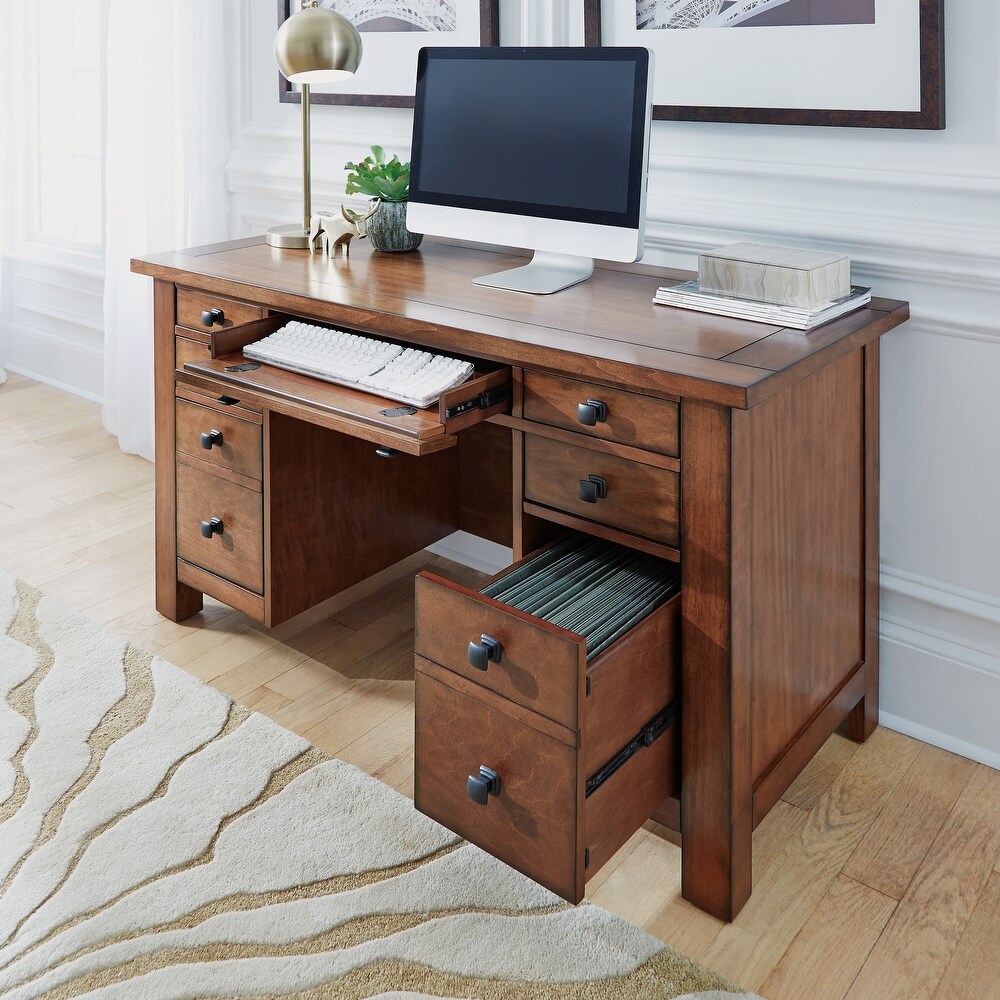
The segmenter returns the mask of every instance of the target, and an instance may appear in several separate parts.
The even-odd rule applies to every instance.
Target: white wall
[[[1000,430],[1000,142],[1000,8],[995,4],[947,4],[947,130],[939,132],[655,122],[646,259],[693,267],[698,250],[743,239],[836,249],[852,256],[854,280],[872,285],[877,294],[910,300],[913,319],[883,339],[882,421],[882,594],[883,722],[1000,767],[1000,600],[1000,466],[993,447]],[[233,148],[228,167],[233,235],[247,235],[298,216],[298,107],[279,104],[271,47],[275,26],[274,4],[241,0],[233,35],[239,78],[232,105]],[[314,205],[334,206],[343,199],[344,164],[376,141],[405,155],[409,142],[410,112],[395,110],[319,107],[313,111]],[[580,41],[577,6],[558,0],[551,6],[503,1],[501,27],[504,44]]]
[[[103,396],[103,307],[104,273],[103,250],[98,246],[66,245],[37,237],[29,222],[36,180],[26,174],[34,166],[25,150],[30,148],[35,97],[30,82],[36,70],[30,57],[33,40],[28,4],[14,4],[4,8],[4,30],[0,34],[0,84],[4,95],[0,115],[0,254],[0,365],[97,401]],[[66,93],[64,111],[68,125],[74,124],[73,94]],[[65,12],[48,11],[49,16],[64,16]],[[64,183],[72,186],[73,176],[67,176]],[[95,25],[94,36],[101,34]]]

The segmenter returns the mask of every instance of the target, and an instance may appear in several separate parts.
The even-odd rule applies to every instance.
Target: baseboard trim
[[[104,400],[103,394],[93,392],[76,385],[70,384],[36,371],[5,361],[4,366],[8,372],[13,372],[36,381],[67,392],[73,395],[84,398],[99,404],[103,404]]]
[[[879,717],[880,725],[966,758],[1000,770],[1000,753],[973,744],[954,736],[908,720],[887,712],[881,711]]]

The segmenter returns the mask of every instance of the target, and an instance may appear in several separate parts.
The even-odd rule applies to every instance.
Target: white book
[[[852,285],[851,293],[843,298],[831,301],[811,310],[714,293],[701,292],[696,278],[673,286],[659,288],[654,299],[655,303],[801,330],[808,330],[868,304],[871,299],[871,288]]]

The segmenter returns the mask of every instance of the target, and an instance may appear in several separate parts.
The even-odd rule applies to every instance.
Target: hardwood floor
[[[680,852],[676,835],[652,822],[638,832],[589,884],[588,898],[636,923],[688,955],[773,1000],[915,1000],[983,1000],[1000,995],[1000,773],[882,728],[863,746],[833,736],[754,834],[754,895],[737,920],[728,926],[689,906],[679,896]],[[0,566],[97,620],[403,792],[412,795],[412,575],[426,565],[473,583],[479,574],[423,552],[271,631],[208,598],[202,614],[178,625],[162,618],[152,608],[152,465],[120,453],[113,438],[102,430],[98,406],[12,374],[0,391]]]

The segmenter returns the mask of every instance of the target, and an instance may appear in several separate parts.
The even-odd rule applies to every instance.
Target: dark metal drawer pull
[[[213,308],[210,310],[203,310],[201,314],[201,319],[202,325],[209,328],[216,324],[223,325],[225,318],[223,310],[219,308]]]
[[[211,539],[214,534],[222,534],[224,531],[224,524],[222,520],[216,516],[207,521],[202,521],[200,527],[201,533],[206,539]]]
[[[470,798],[479,805],[486,806],[490,795],[499,795],[501,785],[501,781],[497,772],[485,765],[480,765],[478,776],[469,775],[467,781],[467,792]]]
[[[468,661],[473,668],[483,671],[487,671],[490,662],[500,663],[502,655],[502,648],[500,642],[491,636],[482,634],[479,642],[470,642],[468,650]]]
[[[210,450],[215,446],[223,446],[223,435],[221,431],[217,429],[213,429],[208,432],[202,432],[200,435],[200,441],[202,449]]]
[[[587,401],[578,404],[577,416],[580,423],[587,426],[594,426],[599,422],[606,422],[607,418],[607,406],[603,401],[595,399],[588,399]]]
[[[397,450],[387,446],[380,446],[375,449],[375,453],[378,457],[387,458],[392,458],[399,454]]]
[[[579,496],[580,500],[590,503],[596,503],[599,499],[603,499],[607,497],[607,481],[602,477],[591,474],[585,479],[579,480]]]

